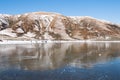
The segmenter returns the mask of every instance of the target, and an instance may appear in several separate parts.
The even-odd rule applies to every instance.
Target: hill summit
[[[34,12],[32,13],[27,13],[18,15],[14,15],[0,14],[0,40],[35,40],[33,39],[42,40],[120,40],[120,26],[116,24],[110,23],[110,22],[97,19],[87,16],[65,16],[57,13],[41,12]]]

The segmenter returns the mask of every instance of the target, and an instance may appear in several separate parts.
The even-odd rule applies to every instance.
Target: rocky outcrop
[[[60,14],[56,13],[38,12],[32,12],[34,13],[29,13],[18,15],[5,15],[1,14],[0,17],[0,38],[4,40],[31,40],[35,39],[42,40],[119,40],[120,38],[120,26],[116,24],[111,23],[106,21],[99,20],[94,18],[85,16],[86,17],[78,17],[64,16]]]

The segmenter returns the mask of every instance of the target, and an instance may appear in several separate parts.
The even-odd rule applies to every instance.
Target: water
[[[90,43],[47,43],[37,44],[13,45],[0,45],[0,80],[120,80],[120,43],[102,43],[92,42]]]

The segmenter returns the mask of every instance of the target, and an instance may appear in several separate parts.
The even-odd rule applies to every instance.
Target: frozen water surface
[[[116,43],[115,41],[114,43],[110,42],[79,42],[71,43],[73,42],[65,43],[60,43],[56,42],[58,43],[46,43],[22,44],[1,44],[0,47],[0,80],[120,80],[120,43],[118,42]]]

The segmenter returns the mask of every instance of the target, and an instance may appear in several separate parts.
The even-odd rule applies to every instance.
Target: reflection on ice
[[[104,63],[109,60],[113,59],[120,56],[120,47],[119,43],[97,43],[93,42],[95,43],[43,43],[39,44],[25,45],[1,45],[0,48],[0,68],[4,69],[9,68],[21,69],[28,70],[43,70],[52,69],[56,69],[60,67],[69,66],[81,68],[92,67],[96,64],[100,63]]]

